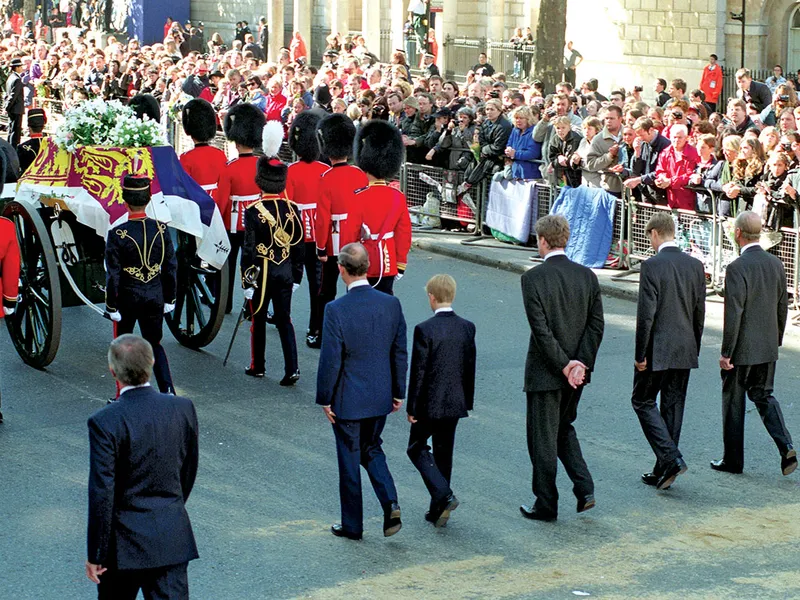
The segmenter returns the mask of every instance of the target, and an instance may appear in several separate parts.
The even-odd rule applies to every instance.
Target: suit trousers
[[[305,270],[309,288],[310,312],[308,330],[310,334],[317,334],[321,333],[322,315],[319,308],[322,276],[322,263],[318,260],[315,242],[305,242]]]
[[[229,274],[228,291],[228,297],[225,311],[227,315],[232,312],[234,288],[237,281],[241,287],[242,280],[238,275],[237,258],[243,243],[244,237],[244,232],[240,232],[234,233],[228,232],[228,236],[230,244],[230,253],[228,257]]]
[[[381,277],[368,277],[368,281],[371,286],[378,291],[385,293],[389,295],[393,295],[393,287],[395,276],[385,276]]]
[[[348,532],[359,534],[363,532],[363,507],[361,489],[361,478],[360,465],[365,468],[376,495],[382,507],[386,507],[397,500],[397,493],[393,479],[389,471],[380,436],[385,425],[386,416],[356,420],[337,419],[333,426],[336,442],[339,471],[339,487],[341,507],[342,526]]]
[[[737,470],[742,468],[744,463],[744,440],[745,394],[754,403],[769,434],[773,439],[783,456],[787,446],[792,443],[792,439],[786,427],[780,406],[773,394],[774,384],[775,362],[754,365],[739,365],[730,370],[722,370],[722,413],[724,448],[724,461],[730,467]]]
[[[441,501],[452,493],[450,485],[455,432],[459,419],[419,419],[411,427],[407,451],[408,456],[420,473],[431,497],[431,505]],[[433,447],[433,453],[428,443],[429,438]]]
[[[583,458],[580,446],[573,424],[577,416],[577,408],[582,392],[582,388],[564,387],[560,389],[527,393],[527,437],[529,453],[533,468],[533,479],[532,488],[536,499],[535,508],[545,514],[556,516],[558,511],[558,493],[556,485],[557,464],[560,460],[573,484],[573,491],[576,497],[581,498],[594,493],[594,485],[591,475]]]
[[[320,332],[322,328],[324,317],[325,306],[336,298],[337,290],[337,285],[339,276],[337,256],[328,256],[327,261],[322,263],[321,272],[322,270],[318,307],[320,318]]]
[[[132,570],[122,570],[110,569],[100,576],[100,583],[98,587],[98,600],[135,600],[140,589],[145,600],[189,600],[189,591],[187,570],[188,562],[180,564],[152,569]]]
[[[284,361],[284,375],[291,375],[298,370],[297,346],[294,327],[291,318],[291,309],[292,289],[291,284],[279,286],[272,282],[268,282],[262,306],[258,313],[252,317],[251,328],[251,368],[259,372],[264,372],[266,343],[267,308],[271,299],[274,311],[274,321],[280,337]],[[251,311],[257,308],[254,300],[249,302]]]
[[[654,473],[661,473],[669,463],[682,456],[678,447],[682,424],[686,395],[690,373],[690,369],[670,369],[662,371],[653,371],[648,368],[645,372],[634,369],[633,388],[631,403],[638,417],[644,434],[657,458]],[[660,393],[660,406],[656,406],[656,398]]]
[[[21,140],[23,115],[22,113],[18,114],[14,113],[8,113],[8,117],[9,121],[8,126],[8,132],[7,141],[16,149]]]
[[[124,334],[132,333],[137,322],[138,322],[142,338],[149,342],[153,348],[154,360],[153,372],[160,392],[170,394],[175,393],[168,360],[164,349],[161,343],[162,338],[163,310],[163,305],[152,307],[148,305],[137,310],[124,306],[120,307],[121,320],[114,323],[114,338]]]

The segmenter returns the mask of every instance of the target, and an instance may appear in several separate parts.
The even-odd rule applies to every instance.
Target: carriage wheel
[[[212,342],[221,327],[227,300],[229,275],[227,262],[220,271],[201,262],[196,255],[195,237],[177,230],[177,239],[176,256],[178,265],[177,272],[177,297],[175,310],[166,316],[168,326],[174,336],[182,345],[198,350]]]
[[[37,210],[26,204],[13,201],[6,204],[2,214],[14,223],[19,244],[21,260],[19,298],[15,313],[4,318],[17,352],[25,363],[41,370],[54,360],[59,346],[61,334],[61,313],[62,309],[58,267],[52,243],[47,229]]]

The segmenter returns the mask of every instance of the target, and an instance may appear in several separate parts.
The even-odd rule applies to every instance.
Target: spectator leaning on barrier
[[[581,119],[570,112],[570,108],[571,104],[569,98],[566,94],[558,94],[552,97],[552,104],[544,111],[541,119],[536,125],[533,132],[533,137],[536,142],[540,143],[543,149],[549,149],[552,140],[555,134],[551,121],[555,117],[568,116],[572,124],[572,128],[580,134],[582,125]],[[545,167],[549,167],[550,164],[548,151],[543,151],[543,158],[545,162]]]
[[[660,154],[655,174],[655,185],[666,192],[668,206],[673,209],[694,210],[696,204],[695,193],[686,188],[693,173],[700,159],[696,149],[688,143],[688,131],[685,125],[674,125],[671,130],[671,145]]]
[[[695,146],[699,155],[699,161],[692,175],[689,180],[689,184],[695,186],[702,186],[707,173],[712,169],[717,162],[717,159],[714,153],[716,146],[716,137],[711,134],[705,134],[697,137]],[[697,212],[710,213],[712,212],[710,196],[706,193],[698,192],[696,194]]]
[[[614,105],[606,107],[603,119],[605,126],[601,132],[593,139],[586,161],[586,169],[590,171],[601,172],[601,186],[614,196],[621,197],[622,188],[621,179],[617,175],[606,172],[611,167],[619,162],[619,145],[622,121],[622,112],[620,108]]]
[[[439,144],[441,148],[450,149],[448,169],[453,170],[464,171],[470,163],[474,162],[474,156],[470,147],[473,139],[476,127],[474,123],[475,117],[474,112],[465,106],[457,111],[455,121],[451,120],[440,137]]]
[[[506,157],[511,161],[508,169],[509,179],[520,179],[529,180],[542,178],[538,162],[542,156],[542,146],[533,139],[532,132],[537,120],[531,107],[523,106],[512,111],[511,115],[514,125],[504,152]],[[538,108],[535,113],[538,115]]]
[[[737,135],[728,135],[722,139],[722,159],[713,166],[706,174],[703,183],[704,187],[716,193],[719,199],[718,210],[719,215],[725,217],[733,216],[731,209],[731,199],[737,195],[730,192],[734,166],[741,146],[742,138]]]
[[[600,174],[586,169],[586,158],[591,147],[591,143],[594,138],[603,128],[602,122],[597,117],[587,117],[583,122],[582,128],[584,136],[579,145],[578,149],[572,156],[571,162],[572,168],[580,169],[582,185],[593,187],[601,187],[601,179]]]
[[[552,139],[548,151],[549,158],[554,174],[555,180],[558,185],[565,185],[569,187],[578,187],[582,181],[580,171],[572,166],[572,156],[576,153],[583,137],[571,129],[571,121],[567,116],[556,117],[553,124],[556,134]]]
[[[659,204],[664,202],[664,195],[655,188],[655,174],[660,154],[670,145],[670,141],[660,133],[650,118],[644,117],[637,120],[634,126],[637,138],[634,142],[634,149],[636,156],[634,163],[634,176],[625,180],[625,186],[632,190],[636,190],[648,201]]]
[[[493,172],[503,167],[505,152],[513,126],[503,114],[501,102],[496,99],[489,99],[485,104],[486,119],[480,126],[479,138],[481,159],[490,161],[493,165]]]

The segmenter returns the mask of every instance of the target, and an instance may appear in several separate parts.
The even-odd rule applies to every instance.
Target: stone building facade
[[[567,35],[586,59],[578,71],[578,80],[597,76],[603,88],[643,84],[648,91],[655,77],[681,77],[695,87],[710,52],[716,53],[726,67],[740,67],[741,25],[730,18],[730,13],[742,11],[742,0],[568,0]],[[201,0],[192,0],[191,18],[205,22],[207,32],[219,31],[227,39],[231,38],[235,21],[248,20],[254,32],[259,16],[268,17],[271,32],[282,32],[271,36],[271,55],[286,42],[291,30],[300,30],[307,41],[319,40],[332,30],[340,32],[363,32],[371,50],[403,48],[402,29],[409,0]],[[516,26],[531,26],[535,33],[540,0],[433,0],[435,28],[440,45],[439,67],[445,67],[446,54],[441,48],[446,36],[507,40]],[[800,4],[797,0],[746,0],[746,67],[765,68],[780,63],[786,71],[800,69]]]

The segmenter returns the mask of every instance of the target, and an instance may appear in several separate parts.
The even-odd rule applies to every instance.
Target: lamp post
[[[741,57],[740,62],[743,69],[745,65],[745,37],[746,15],[746,0],[742,0],[742,11],[739,13],[729,13],[732,20],[741,22]]]

